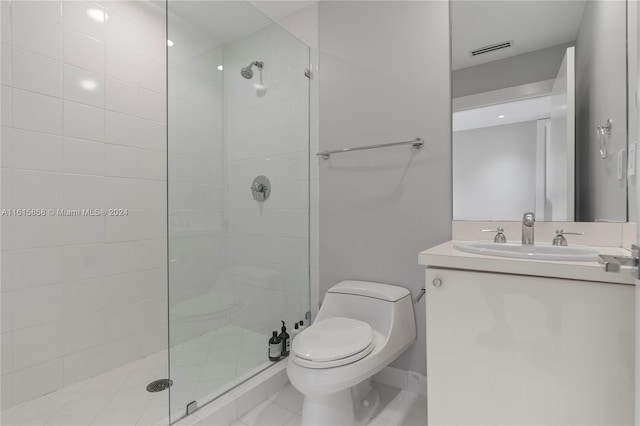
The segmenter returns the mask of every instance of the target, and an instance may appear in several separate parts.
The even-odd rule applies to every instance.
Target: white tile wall
[[[285,319],[290,329],[294,321],[303,319],[309,304],[309,174],[308,81],[304,76],[304,70],[309,67],[309,49],[281,28],[274,24],[224,48],[225,67],[227,159],[228,163],[227,176],[229,184],[226,194],[225,215],[228,219],[227,250],[225,254],[225,267],[262,271],[255,279],[236,284],[248,302],[246,309],[232,319],[235,323],[265,334],[278,327],[279,319]],[[254,201],[248,188],[254,177],[262,174],[268,176],[272,184],[270,199],[263,203]],[[265,89],[257,88],[253,85],[261,76],[256,69],[253,80],[245,80],[237,71],[253,60],[263,60],[265,64],[262,74]]]
[[[130,209],[127,217],[1,217],[2,235],[2,333],[0,337],[1,353],[2,410],[162,349],[166,344],[166,204],[165,59],[164,12],[151,2],[121,1],[99,3],[55,0],[1,2],[2,104],[2,208],[83,209],[117,208]],[[105,14],[109,17],[103,23],[88,18],[88,8]]]

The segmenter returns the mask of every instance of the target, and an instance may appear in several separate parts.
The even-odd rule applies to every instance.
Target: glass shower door
[[[186,405],[195,400],[201,406],[271,365],[266,351],[271,330],[280,330],[282,320],[292,329],[294,322],[304,319],[309,306],[309,82],[304,72],[309,65],[309,48],[245,2],[233,1],[169,1],[168,35],[169,127],[169,332],[170,336],[171,418],[173,422],[186,414]],[[265,176],[269,191],[258,192],[255,200],[251,188],[257,176]]]

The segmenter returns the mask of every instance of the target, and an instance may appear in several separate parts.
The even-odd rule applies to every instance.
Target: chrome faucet
[[[534,234],[535,214],[532,212],[528,212],[523,214],[522,229],[522,245],[534,245]]]

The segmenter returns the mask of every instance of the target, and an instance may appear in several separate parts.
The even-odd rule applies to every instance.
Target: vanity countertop
[[[419,253],[419,264],[428,267],[434,267],[503,273],[572,279],[589,281],[606,282],[636,285],[629,268],[624,269],[619,273],[605,272],[603,265],[593,261],[556,261],[510,258],[470,253],[454,249],[454,241],[449,241]],[[593,247],[603,254],[628,256],[630,251],[617,247]]]

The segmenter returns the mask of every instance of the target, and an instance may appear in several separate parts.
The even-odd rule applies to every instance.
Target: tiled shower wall
[[[228,219],[227,246],[225,254],[225,270],[234,275],[234,280],[228,283],[245,304],[231,319],[233,324],[264,334],[280,328],[280,320],[285,320],[290,330],[294,321],[303,319],[309,305],[309,83],[303,72],[309,67],[309,48],[278,25],[273,24],[225,47],[225,111],[226,133],[225,157],[227,185],[225,195],[225,215]],[[271,180],[271,196],[264,202],[258,202],[253,199],[249,189],[254,178],[259,175],[265,175]],[[255,67],[253,79],[247,80],[240,75],[240,69],[253,61],[264,61],[262,74]]]
[[[48,215],[41,217],[2,216],[2,330],[2,409],[100,373],[166,347],[166,180],[165,11],[150,2],[2,1],[1,69],[2,97],[2,209],[128,209],[127,216],[67,217]]]
[[[222,261],[224,224],[222,211],[223,177],[222,151],[223,137],[222,113],[223,97],[222,89],[223,71],[218,69],[222,62],[222,48],[219,42],[205,31],[173,12],[170,4],[168,37],[175,43],[168,51],[169,73],[169,197],[170,319],[170,339],[172,345],[194,338],[228,323],[224,305],[233,298],[212,290],[219,280]],[[222,314],[215,314],[215,310],[222,311]]]

